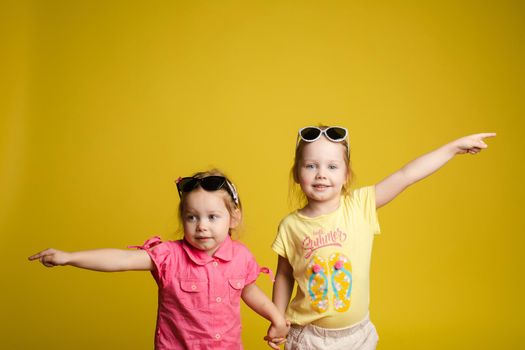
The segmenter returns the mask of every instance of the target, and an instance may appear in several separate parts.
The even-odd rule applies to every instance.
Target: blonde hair
[[[294,210],[304,207],[307,203],[307,199],[299,184],[299,174],[300,164],[302,157],[303,150],[306,144],[310,142],[306,142],[298,136],[299,137],[299,141],[296,147],[293,165],[290,171],[289,184],[289,205]],[[343,157],[347,170],[347,182],[343,186],[341,193],[341,195],[348,195],[350,192],[350,186],[354,176],[354,172],[352,171],[350,157],[350,148],[348,140],[349,136],[346,139],[338,143],[342,145],[344,149],[344,153]],[[323,130],[327,129],[329,126],[320,124],[318,127]]]
[[[225,206],[229,213],[231,219],[236,218],[238,223],[237,227],[234,229],[230,229],[229,235],[232,236],[234,232],[237,236],[242,220],[242,206],[240,198],[237,192],[237,202],[236,204],[233,198],[231,193],[226,190],[226,184],[215,192],[221,193]],[[224,173],[217,169],[209,169],[211,170],[196,173],[191,176],[200,179],[210,176],[221,176],[225,178],[227,182],[228,182],[234,186],[233,183]],[[183,226],[182,228],[184,206],[187,194],[191,192],[182,192],[181,196],[178,209],[179,227],[179,231],[183,234]],[[199,183],[196,188],[201,186]]]

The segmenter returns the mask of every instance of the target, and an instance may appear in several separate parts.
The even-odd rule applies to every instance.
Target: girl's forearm
[[[281,313],[284,314],[289,303],[291,297],[293,286],[293,280],[291,283],[282,276],[276,276],[276,280],[273,289],[273,302]]]
[[[442,167],[456,155],[458,151],[457,147],[453,141],[437,149],[419,157],[407,164],[398,171],[405,177],[407,186],[416,182],[430,175]]]
[[[280,327],[284,326],[286,322],[283,315],[279,311],[276,307],[270,300],[254,282],[244,288],[242,294],[242,298],[245,303],[253,310],[258,314],[271,322],[271,323]]]
[[[294,284],[293,269],[287,259],[279,255],[278,262],[277,271],[274,284],[273,289],[272,299],[278,310],[283,314],[284,314],[289,303],[293,289]]]
[[[106,272],[112,272],[129,270],[132,264],[131,263],[136,252],[118,249],[106,248],[104,249],[88,250],[69,253],[70,257],[66,264],[72,266],[92,270]]]
[[[268,304],[265,308],[266,312],[267,315],[262,317],[264,317],[271,322],[274,326],[279,327],[286,327],[286,320],[284,317],[284,313],[280,312],[280,311],[273,302],[271,302],[268,298],[267,300]]]

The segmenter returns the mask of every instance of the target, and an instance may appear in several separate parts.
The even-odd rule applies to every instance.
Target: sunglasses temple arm
[[[233,199],[235,204],[238,205],[239,203],[237,191],[234,185],[227,180],[226,181],[227,185],[229,188],[232,194]]]

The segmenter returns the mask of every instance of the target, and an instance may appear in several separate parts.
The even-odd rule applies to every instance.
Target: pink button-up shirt
[[[254,282],[261,270],[249,250],[242,244],[227,238],[212,257],[194,248],[183,240],[162,242],[158,236],[146,241],[144,245],[139,247],[147,251],[156,268],[151,272],[158,285],[158,312],[155,341],[155,350],[188,349],[229,349],[233,350],[242,349],[241,337],[240,298],[243,287]]]

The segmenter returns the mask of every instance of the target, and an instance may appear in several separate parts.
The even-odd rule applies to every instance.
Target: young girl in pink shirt
[[[218,171],[213,170],[177,180],[177,187],[180,197],[179,214],[184,230],[184,239],[162,242],[159,237],[152,237],[136,250],[104,249],[70,252],[48,249],[31,256],[28,260],[38,260],[47,267],[67,265],[98,271],[150,270],[158,285],[158,312],[155,339],[155,350],[177,349],[242,349],[241,337],[240,298],[253,310],[271,322],[268,335],[273,339],[283,339],[289,331],[285,319],[270,300],[255,284],[258,274],[266,269],[259,267],[254,257],[244,245],[231,239],[231,230],[239,226],[242,217],[240,200],[234,184]]]

